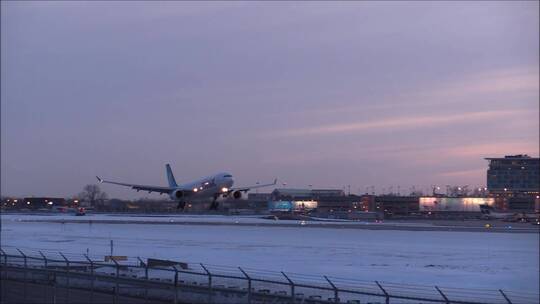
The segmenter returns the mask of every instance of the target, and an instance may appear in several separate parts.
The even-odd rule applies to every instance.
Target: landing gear
[[[211,203],[209,210],[217,210],[219,205],[219,203],[214,201],[214,202]]]
[[[179,209],[184,210],[186,203],[187,202],[180,201],[179,203],[178,201],[177,209]]]
[[[219,205],[219,202],[218,204],[217,200],[219,196],[219,194],[215,194],[213,198],[213,200],[210,206],[209,210],[217,210]]]

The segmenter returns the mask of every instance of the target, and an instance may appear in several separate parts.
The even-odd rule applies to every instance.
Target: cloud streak
[[[410,129],[428,127],[441,126],[456,123],[471,123],[501,118],[514,118],[528,113],[522,110],[498,110],[496,111],[470,112],[461,114],[439,115],[430,115],[399,117],[393,117],[363,122],[357,122],[330,124],[303,128],[290,129],[275,133],[274,136],[283,137],[327,135],[346,133],[370,132],[383,130]]]
[[[516,93],[532,93],[538,96],[539,82],[539,78],[538,69],[534,67],[517,67],[506,69],[487,71],[469,76],[462,80],[439,86],[432,90],[425,91],[427,97],[438,98],[453,97],[467,97],[475,95],[497,94]]]

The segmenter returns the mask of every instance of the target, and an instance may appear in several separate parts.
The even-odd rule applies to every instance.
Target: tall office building
[[[515,197],[518,196],[538,196],[540,193],[540,158],[534,158],[527,155],[510,155],[503,158],[486,158],[489,162],[489,167],[487,171],[487,186],[490,194],[497,196]]]

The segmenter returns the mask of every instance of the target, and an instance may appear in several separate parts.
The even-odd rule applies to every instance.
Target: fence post
[[[56,304],[56,272],[53,272],[52,287],[53,285],[53,299],[52,303],[55,304]]]
[[[209,298],[209,303],[212,303],[212,275],[205,266],[201,263],[200,264],[201,266],[204,270],[208,276],[208,280]]]
[[[17,251],[23,256],[24,262],[24,275],[23,294],[23,302],[26,302],[27,290],[27,258],[26,256],[20,249],[16,248]]]
[[[446,295],[436,286],[435,287],[436,289],[441,295],[444,299],[446,303],[446,304],[450,304],[450,302]]]
[[[44,264],[47,275],[47,279],[48,278],[50,274],[48,270],[47,263],[47,259],[45,255],[40,251],[38,251],[39,253],[42,257],[44,261]],[[47,299],[47,288],[44,288],[44,299]]]
[[[114,303],[118,303],[119,284],[119,270],[120,266],[118,262],[111,256],[111,260],[114,262],[116,269],[116,284],[114,288]]]
[[[66,302],[69,302],[70,298],[70,274],[69,276],[70,270],[70,263],[68,259],[60,252],[58,253],[62,256],[66,263],[67,270],[66,285],[67,285],[66,290],[66,298],[67,296]]]
[[[4,265],[7,266],[7,255],[0,247],[0,252],[4,257]]]
[[[334,291],[334,302],[337,303],[339,302],[338,291],[337,287],[332,283],[334,282],[331,282],[327,276],[324,276],[324,277],[327,281],[332,287]]]
[[[388,293],[386,291],[381,285],[378,281],[375,281],[375,282],[382,291],[384,293],[385,299],[385,303],[388,304],[389,304],[389,298],[390,298]]]
[[[38,251],[39,253],[42,257],[44,261],[44,264],[46,270],[48,267],[48,262],[46,256],[40,251]]]
[[[240,267],[238,267],[239,269],[244,275],[247,278],[248,282],[248,304],[251,304],[252,292],[252,284],[250,276]]]
[[[16,248],[17,252],[18,250],[19,252],[23,257],[24,261],[24,267],[27,268],[27,257],[20,249]]]
[[[295,295],[295,286],[293,281],[283,272],[280,273],[286,278],[286,279],[289,283],[291,287],[291,303],[294,304],[296,298]]]
[[[147,281],[148,279],[148,268],[146,263],[139,257],[137,257],[137,258],[141,265],[143,265],[145,268],[145,277]]]
[[[5,252],[0,247],[0,252],[4,257],[4,266],[7,266],[7,256]],[[7,271],[4,272],[4,276],[7,280]]]
[[[505,299],[506,300],[508,304],[512,304],[512,303],[505,293],[500,289],[499,290],[499,291]]]
[[[172,265],[173,268],[175,272],[174,281],[174,289],[173,287],[174,293],[174,304],[177,304],[178,302],[178,292],[177,288],[178,284],[178,268],[177,270],[176,265]]]
[[[143,261],[140,257],[137,257],[137,258],[141,264],[145,267],[145,278],[147,282],[149,280],[148,273],[148,264]],[[148,286],[147,284],[143,284],[145,285],[145,303],[148,302]]]
[[[91,279],[91,284],[90,299],[90,303],[93,303],[94,285],[95,278],[94,274],[94,270],[93,261],[89,258],[87,254],[84,254],[85,258],[89,261],[90,265]]]

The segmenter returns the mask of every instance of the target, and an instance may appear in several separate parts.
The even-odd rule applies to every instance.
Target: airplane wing
[[[234,187],[230,189],[229,188],[229,192],[239,191],[246,192],[252,189],[260,188],[265,187],[272,186],[276,184],[277,183],[277,179],[278,178],[274,179],[273,183],[265,184],[259,184],[254,186],[240,187]]]
[[[164,187],[156,186],[144,185],[140,185],[124,183],[117,182],[104,180],[97,176],[96,177],[100,183],[106,183],[124,186],[130,187],[135,190],[140,191],[156,192],[161,194],[165,193],[169,193],[175,189],[176,188]]]

